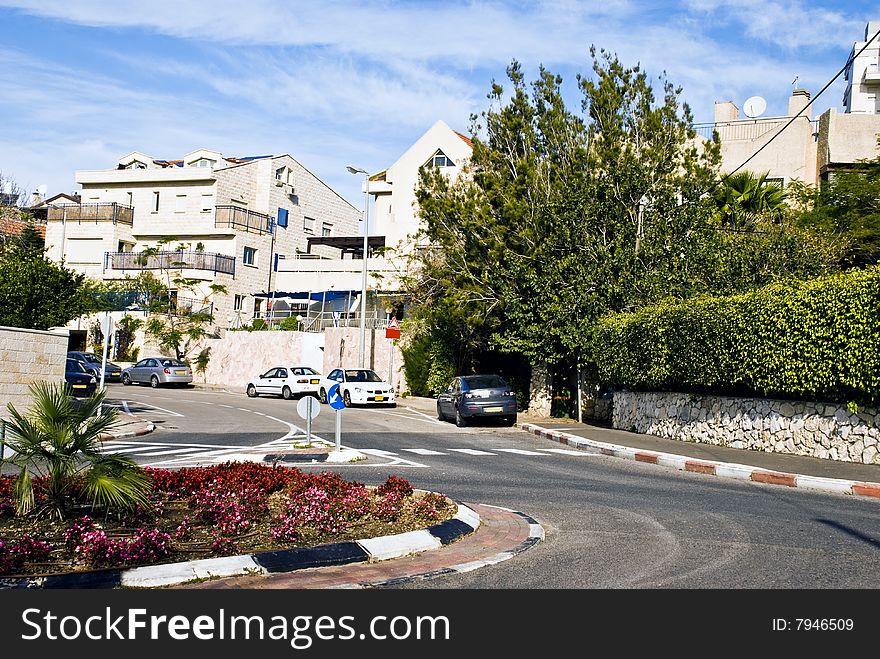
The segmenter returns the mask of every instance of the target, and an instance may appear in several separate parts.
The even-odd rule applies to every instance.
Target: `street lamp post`
[[[359,367],[364,369],[365,365],[366,310],[367,274],[367,263],[369,239],[369,175],[367,171],[361,168],[351,166],[347,166],[347,170],[353,174],[361,173],[365,175],[365,189],[364,228],[362,278],[360,328]]]

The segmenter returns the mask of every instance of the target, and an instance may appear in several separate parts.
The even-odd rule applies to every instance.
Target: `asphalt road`
[[[852,589],[880,587],[880,503],[874,500],[796,490],[699,474],[579,452],[515,429],[490,426],[460,429],[407,407],[405,400],[395,409],[348,409],[343,412],[342,444],[366,453],[367,461],[343,464],[295,464],[303,469],[336,470],[349,479],[378,485],[391,473],[407,478],[417,487],[441,492],[460,501],[495,505],[522,511],[537,519],[546,530],[546,541],[508,561],[474,571],[402,584],[400,588],[618,588],[789,588]],[[129,412],[157,422],[155,433],[116,445],[146,465],[177,466],[222,459],[251,451],[255,455],[279,450],[301,436],[305,422],[296,414],[296,402],[198,389],[172,390],[111,385],[108,396]],[[326,404],[313,424],[316,435],[331,442],[334,438],[334,414]]]

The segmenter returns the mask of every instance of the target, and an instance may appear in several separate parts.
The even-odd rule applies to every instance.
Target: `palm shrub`
[[[64,383],[37,382],[30,386],[32,404],[27,414],[21,414],[11,403],[7,407],[11,420],[7,425],[7,443],[14,455],[5,461],[20,468],[13,490],[17,514],[51,515],[58,519],[66,518],[72,505],[86,503],[105,512],[131,509],[138,505],[149,509],[148,494],[152,488],[149,476],[132,460],[123,456],[102,454],[100,435],[110,427],[118,415],[114,408],[104,405],[104,391],[86,399],[76,400],[68,396]],[[34,494],[36,480],[40,483],[40,500],[38,506]]]

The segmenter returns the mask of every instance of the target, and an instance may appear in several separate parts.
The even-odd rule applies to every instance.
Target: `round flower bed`
[[[348,481],[334,473],[309,474],[292,467],[232,461],[222,465],[171,470],[147,468],[152,481],[151,505],[120,513],[99,516],[89,509],[76,510],[73,518],[61,521],[41,516],[15,516],[12,477],[0,477],[0,576],[54,574],[108,567],[127,567],[323,544],[400,533],[424,528],[453,517],[457,507],[442,494],[416,492],[407,480],[392,475],[378,488]],[[35,483],[34,494],[39,505],[40,482]]]

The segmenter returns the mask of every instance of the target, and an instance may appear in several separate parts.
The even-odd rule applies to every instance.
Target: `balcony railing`
[[[104,269],[123,270],[186,269],[207,270],[215,273],[235,274],[235,257],[218,253],[194,251],[162,251],[146,256],[137,252],[106,252]]]
[[[323,332],[326,328],[341,327],[360,327],[360,314],[353,312],[309,312],[302,310],[275,310],[255,312],[253,318],[265,320],[270,327],[276,327],[285,320],[291,317],[301,316],[302,320],[299,324],[299,330],[305,332]],[[365,328],[370,330],[386,328],[389,322],[386,315],[368,311],[365,316]]]
[[[708,140],[712,138],[713,131],[718,131],[721,142],[741,140],[755,140],[774,130],[779,129],[789,121],[789,117],[775,117],[771,118],[744,119],[726,122],[694,124],[693,128],[699,136]],[[818,129],[818,120],[811,120],[812,133],[816,133]]]
[[[112,202],[108,203],[66,204],[48,206],[47,212],[47,221],[53,221],[98,222],[107,221],[131,225],[133,221],[133,207]]]
[[[213,320],[213,303],[198,299],[182,297],[174,297],[168,305],[168,313],[171,315],[181,316],[202,315],[208,316]]]
[[[263,234],[273,232],[274,221],[271,216],[235,206],[223,205],[217,205],[215,212],[215,228],[230,228],[239,229],[247,232]]]

